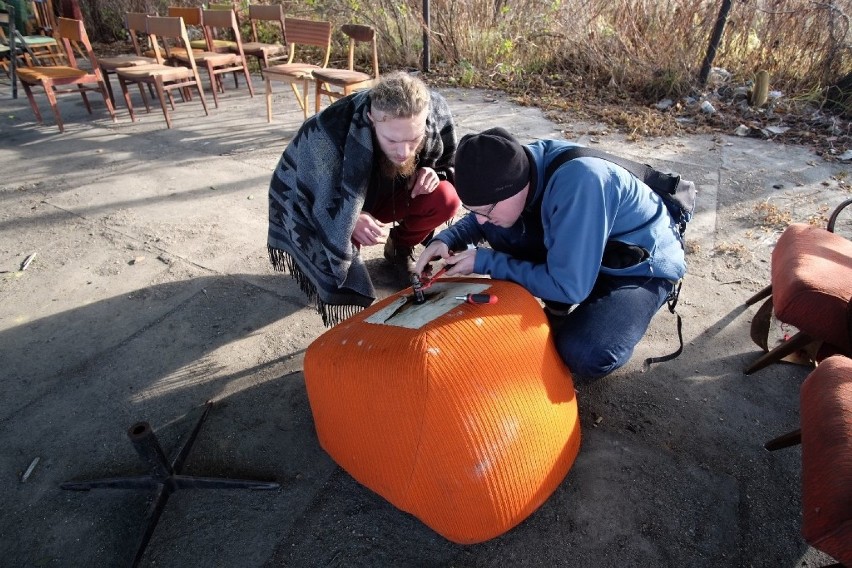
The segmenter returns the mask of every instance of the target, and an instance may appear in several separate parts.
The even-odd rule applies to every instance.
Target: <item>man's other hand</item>
[[[356,222],[355,228],[352,235],[352,240],[363,246],[373,246],[384,242],[386,237],[386,224],[379,221],[368,213],[361,212]]]
[[[427,167],[422,167],[417,170],[411,192],[411,197],[413,198],[417,196],[432,193],[441,181],[434,169]]]

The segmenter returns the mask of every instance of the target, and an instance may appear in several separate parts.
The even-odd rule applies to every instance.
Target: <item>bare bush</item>
[[[693,86],[718,14],[719,0],[454,0],[431,0],[430,44],[434,63],[452,68],[460,84],[474,84],[483,74],[519,85],[543,76],[597,88],[625,89],[645,94],[649,99],[686,94]],[[826,86],[836,85],[852,66],[851,0],[754,0],[734,2],[714,64],[728,69],[738,81],[749,81],[759,69],[769,71],[773,88],[804,96],[822,92]],[[385,68],[419,67],[423,35],[422,0],[309,0],[284,4],[287,15],[331,20],[336,26],[350,21],[374,26],[380,34],[380,60]],[[122,16],[127,11],[165,12],[168,5],[201,5],[200,0],[93,0],[81,4],[99,39],[122,38]],[[342,38],[337,37],[336,58],[343,55]],[[249,0],[239,0],[236,7],[245,14]]]

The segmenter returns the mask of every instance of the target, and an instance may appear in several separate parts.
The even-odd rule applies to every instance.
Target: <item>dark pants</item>
[[[665,279],[642,277],[615,277],[600,274],[590,296],[566,316],[550,318],[556,347],[561,357],[573,374],[588,378],[597,378],[610,373],[625,364],[631,357],[635,347],[644,335],[653,317],[666,300],[673,288],[673,283]]]
[[[392,232],[392,236],[396,245],[413,247],[426,239],[435,228],[452,218],[458,209],[460,202],[453,185],[447,181],[441,181],[432,193],[411,198],[409,191],[398,191],[374,204],[367,212],[383,223],[399,222]]]

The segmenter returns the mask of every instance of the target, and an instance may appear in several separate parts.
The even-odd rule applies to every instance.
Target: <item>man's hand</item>
[[[359,244],[363,246],[372,246],[384,242],[386,235],[385,231],[386,225],[380,222],[368,213],[361,212],[356,222],[355,228],[352,235],[352,239]]]
[[[477,248],[471,248],[455,254],[447,258],[446,265],[448,269],[444,276],[465,276],[473,273]]]
[[[450,252],[446,244],[438,240],[435,240],[429,244],[419,256],[415,265],[415,273],[419,275],[423,275],[424,271],[431,261],[437,259],[445,259],[451,257]]]
[[[440,180],[434,169],[427,167],[423,167],[418,169],[414,177],[414,180],[411,191],[411,197],[413,198],[417,196],[432,193],[437,187],[440,182]]]
[[[444,259],[447,270],[445,276],[462,276],[472,274],[474,266],[476,252],[476,248],[467,250],[454,254],[450,252],[446,244],[440,241],[436,240],[427,246],[418,258],[415,267],[415,273],[419,275],[423,274],[424,270],[431,261],[437,259]]]

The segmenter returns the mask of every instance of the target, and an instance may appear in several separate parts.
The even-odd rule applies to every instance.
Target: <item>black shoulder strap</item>
[[[563,151],[551,161],[546,168],[544,184],[546,184],[559,167],[570,160],[582,157],[592,157],[606,160],[620,166],[635,176],[653,189],[674,195],[680,179],[679,175],[665,173],[655,169],[649,165],[644,164],[605,152],[586,147],[572,147]]]

